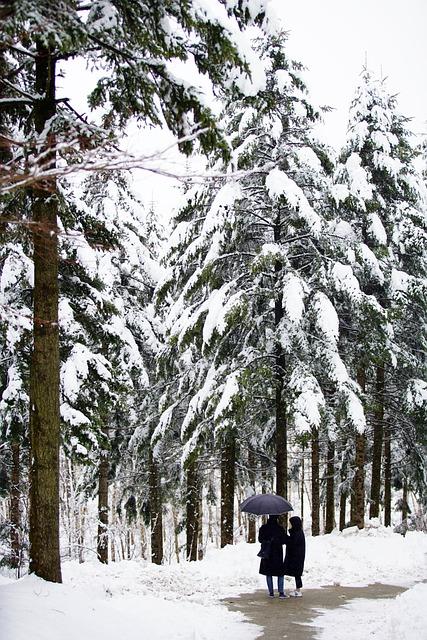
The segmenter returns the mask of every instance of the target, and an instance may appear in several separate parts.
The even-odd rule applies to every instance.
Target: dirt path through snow
[[[399,587],[377,583],[364,587],[340,587],[330,586],[317,589],[305,589],[302,598],[288,598],[282,601],[277,596],[273,599],[268,598],[266,590],[260,590],[254,593],[242,595],[236,598],[228,598],[222,601],[230,610],[242,612],[249,622],[256,624],[264,628],[264,633],[258,638],[269,640],[282,640],[287,638],[291,640],[314,640],[318,631],[316,627],[304,626],[319,615],[318,609],[326,609],[337,608],[356,598],[378,599],[395,597],[406,589]],[[342,636],[345,637],[345,629]],[[363,629],[360,636],[363,637]]]

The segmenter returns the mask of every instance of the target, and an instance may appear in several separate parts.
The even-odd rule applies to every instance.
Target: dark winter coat
[[[270,516],[268,522],[260,528],[258,538],[260,543],[272,540],[271,544],[270,557],[267,559],[261,559],[259,573],[263,575],[278,576],[283,576],[283,545],[285,541],[286,533],[284,528],[278,524],[277,517]]]
[[[283,568],[284,575],[293,576],[301,576],[304,568],[305,552],[305,537],[302,528],[302,523],[300,517],[295,516],[290,519],[291,528],[285,538],[286,552]]]

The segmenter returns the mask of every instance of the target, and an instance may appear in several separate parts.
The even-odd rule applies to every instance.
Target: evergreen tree
[[[229,105],[225,114],[232,151],[230,169],[246,170],[242,178],[230,178],[214,185],[189,191],[177,216],[169,254],[169,276],[160,291],[161,296],[171,295],[168,324],[171,340],[169,349],[178,356],[179,351],[189,382],[182,394],[174,387],[171,395],[176,399],[167,409],[167,417],[183,403],[188,408],[182,422],[182,434],[190,451],[209,442],[212,432],[225,458],[237,446],[241,452],[254,435],[274,450],[277,492],[286,495],[287,479],[287,446],[289,425],[298,432],[317,431],[325,403],[323,389],[325,380],[333,381],[349,419],[357,423],[364,421],[355,387],[338,353],[338,318],[327,293],[334,274],[326,254],[328,250],[326,196],[331,165],[326,150],[312,137],[311,128],[320,116],[310,104],[300,73],[300,65],[289,61],[285,55],[282,37],[271,38],[260,49],[267,71],[267,89],[254,99],[246,99]],[[251,438],[245,427],[249,423],[252,430]]]
[[[409,375],[402,375],[409,358],[420,374],[419,350],[423,340],[418,329],[408,332],[410,315],[415,313],[419,323],[425,314],[424,280],[425,268],[425,251],[422,247],[425,236],[422,208],[422,186],[413,165],[414,153],[406,126],[408,120],[397,113],[395,97],[388,94],[383,82],[374,81],[368,71],[364,71],[350,111],[348,140],[337,169],[336,197],[341,224],[349,223],[351,227],[347,234],[347,266],[356,277],[364,294],[371,298],[370,308],[360,309],[349,324],[348,339],[348,355],[366,393],[367,406],[373,431],[372,454],[372,473],[370,499],[370,517],[378,517],[380,500],[382,447],[384,442],[385,504],[385,524],[391,524],[391,438],[398,436],[399,430],[396,416],[401,416]],[[356,446],[360,460],[356,476],[359,480],[357,491],[361,492],[365,461],[364,442],[356,438]],[[415,275],[408,297],[403,305],[399,281]],[[363,522],[364,500],[356,506],[358,525]],[[413,337],[413,344],[408,351],[404,335]]]

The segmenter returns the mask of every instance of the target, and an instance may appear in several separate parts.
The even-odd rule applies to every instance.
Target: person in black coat
[[[284,574],[288,576],[294,576],[296,587],[295,591],[290,593],[291,596],[299,597],[303,596],[300,590],[302,587],[302,581],[301,577],[304,569],[305,553],[305,538],[301,520],[298,516],[294,516],[289,519],[290,526],[288,534],[285,535],[286,553],[283,569]]]
[[[284,528],[278,524],[278,516],[270,515],[266,524],[262,525],[259,531],[259,542],[263,543],[272,542],[269,546],[269,558],[261,558],[259,573],[266,576],[267,584],[270,597],[274,597],[273,582],[273,576],[277,576],[278,580],[278,589],[280,598],[284,598],[284,582],[283,559],[283,547],[286,537],[286,532]]]

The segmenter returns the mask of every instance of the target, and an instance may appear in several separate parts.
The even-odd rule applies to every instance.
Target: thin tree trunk
[[[287,432],[286,413],[282,395],[283,391],[283,377],[278,374],[276,382],[276,401],[275,405],[276,415],[276,493],[281,496],[287,498],[288,491],[287,482]],[[278,361],[283,360],[279,357]]]
[[[179,549],[178,528],[178,518],[177,511],[175,506],[172,506],[172,515],[174,531],[174,545],[176,558],[178,564],[180,561]]]
[[[346,492],[342,491],[340,494],[340,503],[339,524],[339,529],[340,531],[344,530],[346,522],[346,508],[347,496]]]
[[[188,465],[187,469],[186,506],[186,550],[187,560],[192,561],[197,561],[197,556],[198,531],[199,521],[199,510],[200,494],[197,461],[193,459]]]
[[[149,494],[150,514],[151,536],[151,559],[154,564],[162,564],[163,556],[163,531],[162,508],[162,498],[161,494],[159,473],[157,463],[154,458],[152,450],[150,448],[149,457]]]
[[[402,507],[402,522],[404,522],[408,516],[409,512],[408,495],[408,484],[406,476],[405,478],[404,476],[403,483]]]
[[[141,520],[140,526],[140,530],[141,552],[141,557],[144,559],[148,558],[147,557],[147,540],[145,526],[143,522]],[[177,560],[179,563],[179,552],[177,555]]]
[[[319,470],[319,434],[317,429],[312,429],[312,436],[311,464],[312,470],[312,509],[311,513],[312,519],[312,535],[316,536],[320,534],[320,493]]]
[[[232,545],[234,541],[234,504],[235,482],[235,435],[229,430],[224,436],[221,464],[221,548],[229,544]]]
[[[339,529],[340,531],[344,530],[346,523],[346,508],[348,493],[346,490],[343,490],[344,483],[347,479],[346,475],[345,452],[345,443],[343,449],[341,465],[340,472],[340,478],[341,484],[340,491],[339,514]]]
[[[284,498],[288,498],[287,477],[288,472],[287,465],[287,427],[286,408],[284,394],[284,379],[286,362],[282,347],[277,337],[276,340],[275,375],[276,379],[275,400],[275,433],[276,455],[276,493]],[[274,324],[277,329],[284,316],[282,291],[281,282],[283,266],[281,260],[276,260],[274,265],[275,275],[275,282],[277,289],[275,301],[274,316]],[[274,240],[278,245],[281,241],[281,219],[280,212],[277,216],[273,229]],[[287,520],[286,515],[283,519],[285,525]]]
[[[330,439],[328,442],[327,476],[326,485],[326,512],[325,533],[330,533],[333,531],[335,524],[335,489],[334,485],[335,471],[335,444]]]
[[[86,508],[85,506],[80,508],[78,527],[78,533],[77,537],[78,547],[78,560],[81,565],[84,561],[84,530],[85,524]]]
[[[391,526],[391,437],[389,425],[385,425],[384,432],[384,526]]]
[[[378,366],[376,370],[376,392],[374,418],[373,429],[374,427],[373,438],[372,463],[372,475],[370,497],[370,503],[369,518],[378,518],[379,514],[381,483],[381,469],[382,457],[383,435],[384,403],[384,366]]]
[[[365,447],[366,437],[364,433],[356,433],[355,440],[355,445],[356,449],[355,456],[355,466],[354,489],[355,502],[354,507],[354,524],[360,529],[364,529],[365,501],[365,489],[364,485],[365,477],[365,471],[364,467],[365,463]],[[357,376],[359,385],[360,385],[363,392],[365,392],[366,380],[365,369],[359,369]]]
[[[249,447],[248,456],[248,463],[249,471],[248,476],[249,476],[251,488],[255,494],[256,462],[255,453],[251,447]],[[255,543],[256,539],[256,524],[254,519],[248,516],[248,532],[247,539],[248,543]]]
[[[18,440],[14,440],[11,445],[12,453],[11,490],[10,488],[10,509],[11,531],[11,566],[17,570],[17,577],[20,578],[21,552],[21,518],[20,495],[20,484],[21,480],[20,473],[20,444]]]
[[[44,189],[40,187],[32,189],[32,226],[34,250],[34,298],[33,343],[30,372],[30,487],[29,491],[30,501],[29,531],[30,549],[30,572],[51,582],[62,582],[60,559],[59,530],[59,451],[60,439],[59,386],[58,278],[58,238],[56,185],[53,179]],[[36,58],[36,94],[42,96],[34,105],[34,119],[36,132],[42,134],[48,120],[55,115],[55,61],[49,50],[38,42]],[[55,161],[55,155],[51,153],[51,166]]]
[[[302,447],[301,469],[301,505],[300,510],[302,523],[304,520],[304,498],[305,476],[305,465],[304,448],[304,444]]]
[[[198,560],[203,560],[204,551],[203,540],[203,503],[201,491],[200,492],[199,508],[198,515],[198,549],[197,556]]]
[[[108,499],[109,479],[109,455],[106,450],[102,450],[100,457],[98,475],[98,523],[97,550],[98,558],[101,563],[108,564],[108,552],[109,548],[108,533],[109,509]],[[108,432],[105,432],[106,439],[108,439]]]
[[[63,519],[66,524],[68,531],[68,552],[70,560],[72,559],[74,538],[73,531],[74,517],[74,501],[72,498],[72,481],[70,464],[71,466],[71,460],[65,459],[63,464],[64,470],[64,479],[62,483],[65,488],[65,508],[66,512]]]

